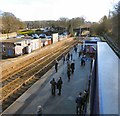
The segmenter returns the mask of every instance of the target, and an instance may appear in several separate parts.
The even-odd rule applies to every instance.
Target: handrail
[[[109,45],[117,55],[120,59],[120,49],[114,41],[112,41],[112,39],[110,37],[105,34],[103,36]]]

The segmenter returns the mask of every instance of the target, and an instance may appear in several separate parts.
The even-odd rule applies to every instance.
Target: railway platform
[[[80,66],[80,59],[78,53],[75,52],[73,48],[70,52],[71,53],[73,54],[73,60],[75,64],[75,70],[74,74],[71,75],[71,78],[69,82],[68,83],[67,72],[67,62],[65,61],[64,65],[62,60],[59,61],[58,67],[58,71],[56,74],[54,65],[46,74],[45,74],[32,86],[20,97],[9,107],[2,113],[4,114],[20,114],[20,115],[24,114],[28,114],[32,115],[36,114],[37,108],[37,106],[41,105],[43,108],[43,114],[75,114],[76,112],[76,107],[75,98],[78,96],[79,92],[82,92],[87,89],[88,85],[88,79],[90,72],[90,59],[88,58],[85,66]],[[59,97],[57,94],[58,93],[56,89],[56,96],[52,96],[51,93],[51,87],[50,82],[52,78],[55,78],[56,82],[60,76],[61,78],[62,76],[63,84],[62,89],[62,93]],[[80,46],[79,45],[78,48],[78,52],[80,48]]]

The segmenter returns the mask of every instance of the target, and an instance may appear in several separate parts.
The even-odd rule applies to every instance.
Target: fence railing
[[[117,55],[120,59],[120,49],[116,43],[111,39],[113,38],[111,38],[105,34],[103,36],[109,45]]]
[[[90,95],[89,99],[90,105],[90,115],[95,114],[99,114],[99,105],[98,101],[99,103],[98,95],[99,97],[98,87],[98,83],[97,68],[97,54],[94,60],[93,58],[91,65],[90,80],[89,97]]]

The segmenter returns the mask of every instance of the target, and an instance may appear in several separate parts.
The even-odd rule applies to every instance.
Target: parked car
[[[51,36],[46,36],[46,38],[51,39],[53,37]]]
[[[32,36],[34,39],[38,39],[40,37],[36,34],[32,34]]]
[[[24,38],[26,36],[22,35],[17,35],[16,38]]]
[[[40,33],[39,38],[46,38],[46,34],[41,34]]]

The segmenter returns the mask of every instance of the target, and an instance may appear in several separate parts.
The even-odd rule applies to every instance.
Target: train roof
[[[120,79],[118,79],[118,75],[120,74],[120,72],[118,72],[118,64],[120,63],[120,59],[118,57],[115,53],[106,42],[98,42],[97,45],[97,59],[98,67],[97,65],[98,73],[98,84],[99,98],[99,102],[100,114],[118,114],[118,104],[119,104],[118,101],[118,80],[120,81]]]

